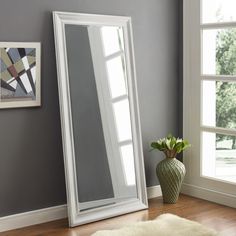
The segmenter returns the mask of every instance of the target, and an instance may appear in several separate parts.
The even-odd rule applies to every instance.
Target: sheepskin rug
[[[141,222],[126,226],[122,228],[115,230],[106,230],[98,231],[91,236],[218,236],[218,233],[213,230],[206,227],[196,222],[191,221],[171,214],[163,214],[156,219],[152,221]]]

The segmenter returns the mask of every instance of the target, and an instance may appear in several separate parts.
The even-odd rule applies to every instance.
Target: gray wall
[[[0,41],[42,41],[42,108],[37,108],[0,110],[0,216],[61,204],[66,202],[60,126],[54,44],[51,10],[56,10],[103,14],[126,15],[132,17],[133,23],[134,42],[141,118],[142,134],[144,150],[147,185],[152,186],[158,184],[155,174],[155,166],[163,157],[161,153],[155,152],[149,152],[149,144],[151,140],[164,136],[170,132],[178,134],[180,122],[178,112],[179,101],[178,94],[178,72],[179,22],[179,0],[96,0],[42,0],[38,1],[26,0],[1,0],[0,7]]]
[[[68,60],[68,65],[70,84],[73,128],[74,132],[75,154],[79,201],[84,202],[97,200],[114,197],[113,189],[106,150],[105,141],[102,128],[102,124],[98,101],[98,97],[97,92],[93,65],[87,27],[74,25],[67,25],[65,30]]]

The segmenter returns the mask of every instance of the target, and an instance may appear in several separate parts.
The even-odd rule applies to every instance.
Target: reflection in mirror
[[[137,198],[134,164],[133,146],[132,139],[130,113],[127,86],[126,70],[124,60],[123,32],[122,27],[92,26],[65,25],[65,30],[67,50],[68,67],[71,96],[72,114],[72,119],[74,130],[75,154],[75,159],[77,180],[78,198],[80,205],[80,210],[85,210],[119,202],[127,198]],[[102,84],[103,88],[102,93],[97,94],[97,85]],[[99,107],[107,111],[102,115]],[[104,70],[102,74],[95,71]],[[96,43],[96,48],[90,45]],[[108,122],[111,126],[106,128]],[[104,97],[108,99],[104,103]],[[115,132],[115,136],[110,134]]]
[[[110,88],[111,97],[114,98],[127,94],[126,80],[125,77],[125,69],[123,61],[120,55],[111,59],[106,62],[107,70],[107,75]]]
[[[67,188],[70,225],[76,225],[107,217],[147,208],[147,204],[140,132],[136,95],[135,80],[130,75],[135,75],[130,66],[131,50],[128,35],[129,18],[108,16],[102,17],[90,15],[84,15],[73,13],[54,13],[55,28],[57,51],[61,112],[69,111],[66,114],[62,113],[62,120],[64,152],[67,178]],[[80,21],[76,25],[74,20],[69,25],[72,16]],[[66,24],[60,24],[60,19],[66,18]],[[90,24],[82,20],[88,17]],[[99,23],[92,23],[96,17]],[[64,48],[59,50],[61,42]],[[57,36],[64,33],[58,40]],[[60,27],[65,27],[62,31]],[[100,18],[103,23],[99,22]]]
[[[96,87],[92,59],[89,42],[87,26],[66,25],[65,30],[67,50],[68,66],[69,78],[71,95],[72,117],[74,132],[76,174],[78,187],[78,198],[81,204],[81,209],[96,207],[103,203],[96,202],[102,199],[112,199],[114,196],[108,162],[104,137]]]
[[[121,27],[109,26],[101,26],[100,29],[102,37],[102,41],[104,49],[104,55],[107,56],[108,56],[117,52],[123,51],[124,49],[124,48],[123,29]]]

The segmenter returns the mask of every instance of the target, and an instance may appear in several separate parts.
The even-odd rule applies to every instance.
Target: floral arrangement
[[[152,150],[156,149],[163,152],[168,158],[175,158],[178,153],[180,153],[186,149],[191,146],[188,141],[183,139],[174,137],[171,133],[167,137],[163,138],[160,139],[155,142],[152,142],[151,144]]]

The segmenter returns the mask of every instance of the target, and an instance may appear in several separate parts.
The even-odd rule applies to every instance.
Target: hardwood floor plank
[[[222,233],[222,235],[229,236],[236,236],[236,209],[220,205],[203,200],[184,195],[181,195],[178,202],[175,204],[163,204],[161,199],[153,199],[149,200],[149,209],[147,210],[136,212],[113,218],[72,228],[68,228],[68,223],[67,219],[60,220],[15,230],[0,233],[1,236],[72,236],[88,236],[97,231],[98,230],[119,228],[127,224],[142,221],[151,220],[164,213],[171,213],[192,220],[196,221],[204,225],[212,228]]]

